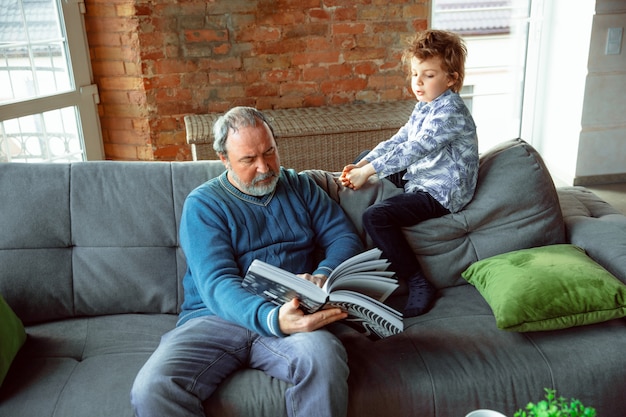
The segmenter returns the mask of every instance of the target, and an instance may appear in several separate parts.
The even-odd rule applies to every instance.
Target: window
[[[57,0],[0,0],[0,106],[0,162],[35,162],[78,161],[103,158],[102,142],[97,113],[97,88],[92,83],[90,63],[82,16],[84,4],[78,0],[63,1]]]
[[[526,68],[528,29],[530,14],[530,0],[432,0],[432,24],[433,28],[453,31],[461,35],[466,42],[468,54],[464,87],[460,95],[471,105],[470,109],[477,125],[480,152],[484,152],[500,142],[521,136],[522,109]]]

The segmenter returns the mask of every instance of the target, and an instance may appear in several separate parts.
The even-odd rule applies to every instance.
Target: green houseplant
[[[591,407],[585,407],[578,399],[572,399],[568,401],[565,398],[556,396],[556,390],[552,389],[544,388],[546,394],[545,399],[536,403],[530,403],[523,409],[518,410],[513,417],[596,417],[596,410]]]

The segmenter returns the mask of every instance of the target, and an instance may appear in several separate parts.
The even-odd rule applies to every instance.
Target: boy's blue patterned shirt
[[[451,212],[458,212],[472,199],[477,181],[479,160],[476,127],[471,114],[458,94],[448,90],[430,103],[418,102],[407,123],[391,138],[378,144],[364,159],[371,162],[379,177],[383,178],[406,169],[403,179],[408,181],[404,187],[406,192],[426,191]]]

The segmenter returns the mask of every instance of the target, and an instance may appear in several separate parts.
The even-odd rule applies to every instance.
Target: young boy
[[[343,170],[341,178],[343,184],[356,190],[362,186],[370,176],[376,174],[381,178],[386,177],[405,189],[404,193],[390,198],[368,208],[363,215],[363,224],[370,237],[391,263],[399,279],[404,279],[408,283],[409,295],[404,312],[405,317],[417,316],[427,311],[433,299],[436,290],[424,276],[417,260],[401,229],[423,221],[459,211],[472,199],[477,181],[478,165],[478,147],[475,124],[471,115],[458,93],[463,85],[465,60],[467,51],[462,39],[454,33],[437,30],[428,30],[418,34],[404,53],[404,60],[410,63],[411,89],[418,101],[407,123],[391,138],[380,143],[357,163],[348,165]]]

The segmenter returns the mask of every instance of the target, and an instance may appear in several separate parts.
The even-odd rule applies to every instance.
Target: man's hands
[[[321,288],[322,288],[328,277],[326,275],[320,274],[313,275],[308,273],[303,273],[305,274],[298,274],[296,275],[300,277],[315,284],[317,286]]]
[[[299,300],[295,298],[289,302],[280,307],[279,312],[279,325],[282,332],[286,334],[292,334],[302,332],[310,332],[321,328],[329,324],[347,317],[347,314],[340,309],[336,308],[325,310],[321,310],[314,313],[305,315],[303,311],[299,309]]]

